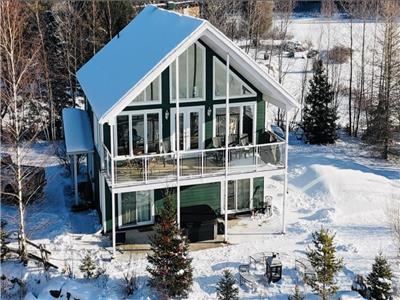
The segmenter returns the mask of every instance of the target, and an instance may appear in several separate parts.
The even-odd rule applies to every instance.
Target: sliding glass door
[[[118,205],[119,217],[119,227],[130,226],[136,226],[149,224],[153,223],[154,207],[154,191],[139,191],[137,192],[131,192],[123,193],[119,194],[119,201]]]
[[[244,179],[240,180],[232,180],[228,181],[228,212],[237,212],[246,211],[251,209],[250,197],[251,185],[250,179]]]

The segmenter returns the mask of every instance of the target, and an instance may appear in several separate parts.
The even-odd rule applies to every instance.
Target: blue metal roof
[[[83,154],[91,152],[94,150],[92,133],[89,118],[87,112],[81,109],[75,108],[64,108],[62,112],[63,117],[63,121],[64,135],[67,155],[79,154]]]
[[[193,17],[185,16],[148,5],[116,36],[88,61],[77,73],[77,77],[97,117],[100,118],[165,57],[198,28],[205,21]]]

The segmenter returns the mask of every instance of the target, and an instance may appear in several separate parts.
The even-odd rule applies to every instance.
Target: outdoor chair
[[[170,153],[170,145],[169,141],[162,141],[160,144],[160,153],[165,154],[161,158],[163,162],[163,166],[165,167],[167,162],[171,163],[172,162],[173,164],[173,157],[166,154]]]
[[[251,287],[253,291],[256,289],[257,285],[257,279],[254,275],[250,273],[250,265],[246,264],[244,264],[239,266],[239,281],[240,287],[242,284],[246,284]]]

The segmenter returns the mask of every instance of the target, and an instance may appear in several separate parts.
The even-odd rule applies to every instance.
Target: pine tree
[[[93,277],[95,276],[97,267],[95,262],[92,258],[90,253],[87,253],[83,259],[82,258],[82,262],[79,268],[82,273],[84,273],[84,277],[88,279]]]
[[[316,61],[313,79],[310,80],[310,89],[306,97],[303,112],[304,117],[303,118],[304,131],[308,139],[311,144],[325,144],[334,143],[337,137],[336,132],[337,111],[334,105],[334,93],[326,75],[323,66],[322,61]]]
[[[305,278],[306,283],[311,286],[314,291],[320,295],[323,300],[329,299],[329,296],[335,294],[338,288],[335,284],[335,275],[343,268],[343,260],[340,258],[336,258],[336,249],[334,243],[334,239],[335,235],[330,233],[330,231],[322,228],[320,230],[312,234],[313,240],[313,248],[309,247],[307,254],[308,259],[315,272],[315,276],[309,276]]]
[[[1,246],[0,244],[1,251],[0,258],[1,256],[1,261],[2,261],[8,257],[9,253],[9,249],[7,245],[10,243],[9,236],[10,238],[10,234],[6,231],[5,227],[7,223],[2,220],[1,222],[0,231],[0,240]]]
[[[191,265],[192,259],[188,257],[188,251],[189,245],[187,239],[183,236],[182,232],[178,227],[176,221],[176,210],[173,203],[174,199],[173,194],[167,194],[164,200],[163,207],[160,212],[160,220],[155,226],[155,233],[150,242],[151,246],[152,254],[149,254],[147,258],[150,265],[147,269],[151,276],[149,283],[151,287],[155,288],[159,293],[165,297],[186,297],[193,282],[192,267]]]
[[[239,289],[235,286],[236,282],[235,279],[232,274],[229,270],[224,270],[223,275],[219,282],[218,283],[216,288],[217,292],[217,296],[219,300],[234,300],[238,299],[238,297]]]
[[[380,253],[375,257],[375,261],[372,267],[372,272],[368,276],[367,280],[370,287],[371,292],[370,296],[375,299],[389,299],[392,292],[392,272],[388,263],[385,257]]]
[[[304,300],[305,298],[301,292],[299,287],[297,284],[295,287],[294,293],[287,298],[290,300]]]

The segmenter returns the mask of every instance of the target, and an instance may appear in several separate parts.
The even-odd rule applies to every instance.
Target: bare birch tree
[[[35,120],[26,117],[26,113],[29,109],[30,104],[34,101],[37,87],[36,83],[41,73],[38,63],[40,47],[40,43],[37,37],[31,35],[29,31],[29,20],[28,11],[25,3],[21,1],[15,1],[5,0],[0,3],[0,38],[1,60],[1,74],[0,81],[2,85],[0,90],[2,102],[8,106],[8,113],[2,120],[2,138],[12,150],[15,156],[15,160],[11,167],[14,185],[12,191],[5,192],[16,199],[18,205],[19,219],[19,252],[21,261],[27,262],[27,249],[25,220],[26,206],[32,196],[23,194],[26,190],[24,187],[25,180],[29,174],[30,170],[23,167],[23,162],[29,142],[34,140],[38,131]]]

